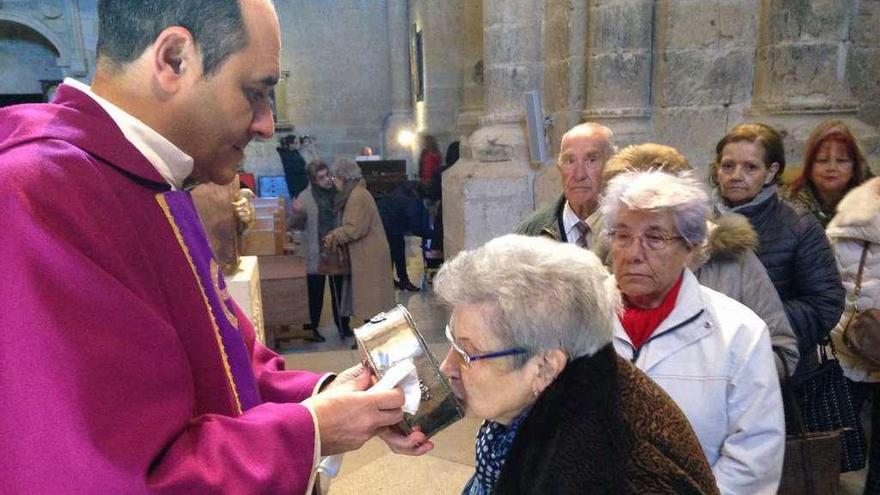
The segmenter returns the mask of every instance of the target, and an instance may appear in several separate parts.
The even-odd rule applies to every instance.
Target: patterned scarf
[[[531,408],[527,408],[508,426],[492,421],[484,421],[477,435],[476,442],[476,470],[474,475],[465,486],[462,495],[488,495],[492,493],[499,479],[506,458],[517,432],[523,421],[528,415]]]

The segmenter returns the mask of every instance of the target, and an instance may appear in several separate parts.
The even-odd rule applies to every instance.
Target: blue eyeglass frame
[[[479,355],[470,355],[458,346],[454,341],[449,324],[447,324],[445,330],[445,335],[452,347],[462,358],[465,366],[468,367],[471,362],[475,361],[495,358],[516,355],[526,354],[530,351],[522,348],[513,348],[505,350],[492,352]]]

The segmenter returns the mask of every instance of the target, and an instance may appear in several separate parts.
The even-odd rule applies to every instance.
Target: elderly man
[[[1,253],[7,268],[0,293],[8,309],[0,320],[5,331],[0,339],[3,416],[0,427],[4,455],[0,486],[8,493],[307,493],[312,489],[318,457],[357,448],[385,426],[401,420],[402,392],[365,392],[370,377],[354,368],[328,384],[328,376],[283,370],[283,360],[255,341],[253,328],[227,292],[184,183],[212,181],[223,185],[234,179],[248,142],[274,134],[268,94],[280,75],[280,32],[276,15],[269,0],[151,1],[100,0],[98,63],[92,87],[68,79],[51,104],[13,107],[0,111],[0,179],[5,215]],[[432,447],[422,436],[397,436],[383,433],[396,450],[419,453]]]
[[[563,135],[557,164],[563,184],[563,195],[557,202],[535,212],[527,218],[517,227],[516,232],[525,235],[545,235],[560,241],[571,243],[586,248],[591,247],[595,232],[595,226],[598,219],[597,206],[602,187],[602,173],[606,162],[615,152],[612,131],[606,127],[595,123],[583,123],[572,128]]]

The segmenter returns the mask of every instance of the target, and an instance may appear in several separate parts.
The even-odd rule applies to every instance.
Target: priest
[[[0,317],[0,400],[4,409],[0,425],[0,491],[11,493],[306,493],[312,490],[318,458],[358,448],[378,431],[397,450],[419,455],[433,447],[420,432],[406,437],[386,430],[401,419],[402,392],[368,392],[369,376],[358,367],[336,376],[284,370],[282,359],[255,341],[253,327],[229,295],[186,187],[209,180],[222,185],[232,180],[250,140],[270,138],[274,131],[269,95],[279,76],[280,33],[277,17],[269,0],[99,0],[98,64],[91,87],[70,79],[61,85],[52,103],[0,109],[0,196],[3,206],[1,255],[5,268],[0,293],[7,307]]]

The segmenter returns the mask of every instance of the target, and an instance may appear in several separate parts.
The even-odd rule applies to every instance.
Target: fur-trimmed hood
[[[840,202],[837,207],[837,214],[829,224],[827,232],[830,237],[854,237],[880,243],[880,177],[868,181],[850,191]]]
[[[755,250],[758,245],[758,236],[747,218],[739,214],[733,213],[727,213],[719,216],[713,220],[707,222],[707,237],[694,255],[690,264],[690,268],[695,271],[710,259],[715,257],[734,258],[739,256],[747,250]]]

